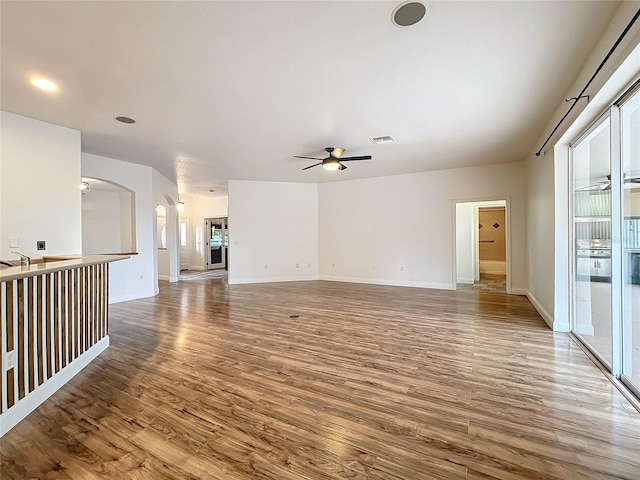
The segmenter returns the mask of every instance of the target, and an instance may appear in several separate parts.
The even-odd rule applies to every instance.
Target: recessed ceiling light
[[[132,124],[135,123],[135,120],[131,118],[123,116],[117,116],[119,117],[115,117],[117,121],[128,124]]]
[[[392,19],[393,23],[399,26],[410,26],[416,24],[426,16],[427,9],[426,5],[419,2],[414,2],[410,1],[401,4],[395,9],[392,15]]]
[[[39,77],[35,77],[31,79],[31,84],[35,87],[47,91],[55,91],[58,89],[57,85],[53,82],[45,78]]]

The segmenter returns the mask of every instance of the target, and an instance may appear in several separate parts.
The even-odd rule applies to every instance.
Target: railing
[[[65,383],[108,346],[108,294],[109,262],[129,257],[111,257],[93,256],[80,259],[61,261],[23,267],[8,268],[0,272],[0,331],[1,343],[0,368],[1,376],[0,435],[5,433]]]

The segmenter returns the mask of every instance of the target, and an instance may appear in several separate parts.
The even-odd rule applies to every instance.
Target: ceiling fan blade
[[[368,160],[372,159],[372,156],[368,155],[366,156],[360,156],[348,157],[340,158],[341,163],[342,162],[345,161],[364,160]]]
[[[301,169],[302,170],[306,170],[319,165],[322,165],[322,162],[318,163],[317,163],[313,165],[311,165]]]
[[[346,166],[342,164],[340,164],[339,169],[341,171],[347,169],[347,166]]]
[[[598,183],[600,184],[588,185],[583,187],[577,188],[575,188],[575,191],[583,191],[596,190],[600,190],[602,187],[602,185],[607,185],[607,183]]]
[[[309,159],[318,160],[323,160],[325,159],[313,157],[301,156],[294,156],[293,158]]]

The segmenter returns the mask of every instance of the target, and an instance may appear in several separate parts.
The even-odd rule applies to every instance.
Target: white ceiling
[[[291,156],[317,154],[326,146],[344,146],[347,155],[374,155],[371,161],[350,163],[344,172],[323,172],[323,181],[351,179],[522,160],[539,147],[535,143],[616,10],[620,2],[575,1],[523,2],[430,2],[427,17],[415,26],[402,28],[390,23],[391,13],[399,2],[270,2],[89,2],[1,2],[1,109],[82,131],[82,151],[152,166],[178,183],[181,193],[202,193],[231,179],[319,182],[322,168],[299,170],[313,162]],[[45,75],[60,85],[58,93],[48,94],[30,87],[29,80],[35,74]],[[390,134],[397,142],[375,146],[368,138]],[[113,120],[119,114],[137,119],[136,125],[124,125]]]

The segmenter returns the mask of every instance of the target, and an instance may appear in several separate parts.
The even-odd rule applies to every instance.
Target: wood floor
[[[457,284],[457,290],[465,290],[489,292],[500,293],[506,293],[506,275],[494,274],[481,274],[479,281],[475,282],[472,284]]]
[[[640,416],[567,335],[551,332],[524,297],[469,291],[445,291],[327,282],[309,282],[228,286],[225,280],[202,277],[164,287],[158,297],[111,306],[111,347],[1,440],[1,479],[96,479],[385,479],[640,479]]]

